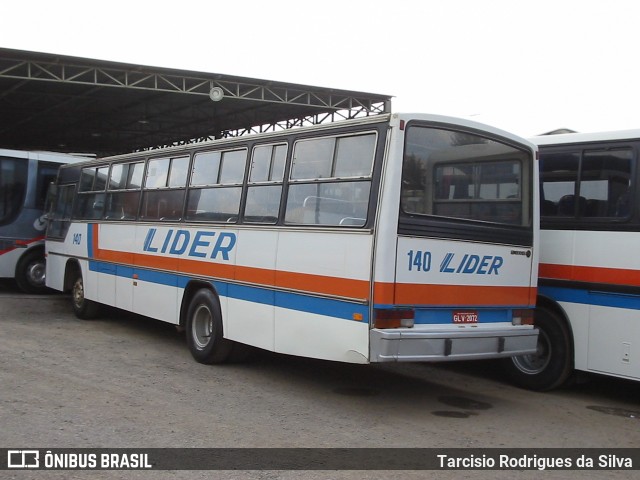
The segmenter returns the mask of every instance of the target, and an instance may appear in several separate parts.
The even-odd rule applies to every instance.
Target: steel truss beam
[[[125,88],[161,92],[169,92],[205,96],[209,96],[214,87],[222,89],[225,98],[283,104],[316,107],[326,110],[356,112],[344,114],[346,118],[351,118],[355,115],[385,113],[388,109],[387,102],[371,100],[368,96],[346,95],[327,89],[307,89],[270,82],[264,85],[238,80],[222,80],[195,76],[147,72],[143,68],[129,69],[83,66],[79,65],[1,58],[0,63],[0,77],[28,80],[59,82],[104,87]]]
[[[136,150],[143,150],[263,132],[269,132],[347,119],[388,113],[391,109],[391,96],[210,73],[144,66],[43,53],[20,51],[0,48],[0,142],[13,148],[62,149],[110,154]]]

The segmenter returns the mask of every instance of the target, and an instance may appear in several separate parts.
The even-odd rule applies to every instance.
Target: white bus
[[[46,223],[44,219],[44,212],[48,186],[56,177],[59,165],[73,161],[78,161],[77,157],[56,153],[0,149],[0,278],[14,278],[21,289],[29,293],[40,293],[45,290],[44,242]]]
[[[540,147],[541,232],[539,298],[535,324],[540,330],[538,354],[515,357],[509,369],[514,380],[525,387],[540,390],[546,390],[562,385],[575,370],[608,375],[640,381],[640,258],[635,250],[640,238],[640,206],[638,194],[638,156],[640,152],[640,130],[585,134],[562,134],[536,137],[532,140]]]
[[[535,352],[538,331],[531,325],[536,296],[538,216],[536,149],[531,143],[505,132],[476,123],[439,116],[391,114],[114,157],[61,168],[47,238],[47,286],[72,293],[72,305],[79,318],[93,317],[101,303],[185,327],[191,355],[202,364],[223,362],[247,345],[286,354],[355,363],[413,361],[441,361],[495,358]]]

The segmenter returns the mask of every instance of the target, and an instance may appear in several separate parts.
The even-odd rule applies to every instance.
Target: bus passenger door
[[[116,286],[120,282],[117,276],[118,267],[117,263],[121,261],[122,253],[127,246],[122,243],[126,236],[123,231],[121,226],[100,224],[93,225],[94,236],[93,255],[96,261],[95,267],[97,282],[97,300],[101,303],[108,305],[119,307]]]
[[[179,257],[168,252],[163,252],[163,246],[186,241],[187,234],[177,229],[166,226],[151,227],[139,224],[136,228],[135,254],[133,256],[133,267],[130,272],[131,276],[132,294],[131,299],[133,312],[171,323],[175,324],[179,323],[179,319],[177,302],[178,294],[177,290]],[[122,288],[127,288],[125,283]]]
[[[242,230],[237,232],[237,242],[235,258],[235,277],[241,283],[233,283],[228,286],[227,313],[223,312],[224,325],[227,338],[268,350],[274,351],[274,315],[275,293],[273,289],[275,282],[276,256],[278,241],[278,232],[269,230],[259,231]]]

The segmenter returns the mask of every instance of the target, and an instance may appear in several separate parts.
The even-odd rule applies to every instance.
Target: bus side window
[[[186,184],[190,157],[185,155],[180,157],[152,159],[148,161],[147,174],[143,191],[141,217],[146,219],[163,221],[168,220],[176,221],[182,219]]]
[[[247,148],[233,150],[204,152],[198,152],[195,156],[191,176],[190,186],[187,201],[187,210],[186,219],[193,221],[208,221],[228,223],[237,223],[239,216],[242,187],[245,173],[248,154]]]
[[[586,199],[583,197],[577,197],[573,194],[569,194],[563,196],[558,203],[558,216],[565,216],[574,217],[576,214],[576,207],[579,216],[583,216],[586,210]]]
[[[553,216],[557,215],[557,206],[553,201],[549,200],[541,200],[541,215],[544,216]]]
[[[290,224],[346,226],[362,227],[366,224],[371,186],[371,178],[377,138],[375,133],[367,133],[333,137],[323,137],[299,140],[294,144],[293,161],[287,198],[285,216],[285,223]]]
[[[615,204],[615,210],[614,215],[617,217],[626,217],[630,215],[631,211],[631,207],[630,192],[627,190],[618,197]]]
[[[632,150],[628,148],[617,148],[613,149],[586,151],[583,155],[580,171],[580,195],[586,199],[584,216],[604,218],[611,217],[626,217],[629,213],[629,203],[624,201],[628,198],[628,193],[631,170]]]
[[[282,190],[282,183],[284,176],[284,169],[286,161],[287,147],[286,143],[275,145],[258,145],[252,151],[245,208],[242,220],[247,223],[261,223],[274,224],[278,221]]]
[[[74,217],[79,219],[92,220],[100,219],[103,215],[105,203],[105,192],[93,192],[91,193],[84,193],[79,195],[74,214]]]

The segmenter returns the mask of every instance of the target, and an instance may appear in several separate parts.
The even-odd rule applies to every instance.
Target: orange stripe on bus
[[[423,304],[444,306],[449,305],[460,306],[464,305],[475,306],[520,305],[530,305],[531,287],[483,286],[453,285],[431,285],[397,284],[396,289],[395,304]]]
[[[99,225],[97,224],[93,224],[91,225],[92,231],[92,247],[94,254],[94,256],[98,254],[99,248],[98,235],[99,237]]]
[[[535,287],[482,286],[456,285],[444,285],[396,284],[394,293],[390,284],[376,284],[376,293],[375,302],[385,304],[415,305],[452,306],[491,306],[534,305],[537,291]]]
[[[609,268],[599,267],[577,266],[554,264],[540,264],[539,269],[539,277],[542,278],[566,280],[590,282],[591,283],[600,283],[639,286],[640,286],[640,270]]]
[[[94,248],[95,259],[109,262],[173,272],[181,274],[190,274],[238,281],[260,285],[277,287],[321,294],[339,296],[364,300],[369,298],[369,282],[365,280],[357,280],[291,272],[277,271],[250,267],[216,263],[173,257],[148,255],[144,254],[123,252]]]
[[[369,300],[369,281],[283,271],[201,261],[176,257],[160,256],[100,249],[97,240],[97,225],[94,225],[93,248],[95,259],[134,267],[149,268],[177,273],[239,281],[259,285],[302,291],[311,293],[337,296],[362,300]],[[534,305],[536,296],[536,288],[524,287],[445,285],[397,284],[390,282],[376,282],[374,289],[374,300],[376,304],[426,305],[441,306],[467,306]]]
[[[364,299],[369,299],[369,282],[364,280],[358,280],[309,274],[304,274],[282,271],[276,271],[276,286],[284,288],[319,292],[325,294],[351,298]]]
[[[395,288],[396,284],[389,282],[376,282],[374,288],[374,300],[376,304],[381,304],[390,305],[394,303],[395,295]]]

